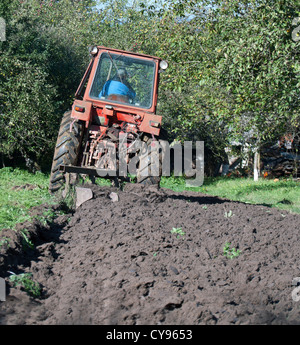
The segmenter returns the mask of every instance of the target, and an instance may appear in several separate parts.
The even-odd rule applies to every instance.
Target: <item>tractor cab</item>
[[[156,67],[154,61],[142,59],[134,57],[115,54],[108,52],[102,53],[97,65],[97,67],[90,91],[89,96],[94,99],[104,101],[106,100],[112,103],[127,105],[132,105],[136,107],[147,109],[151,108],[153,101],[155,74]]]
[[[152,56],[102,47],[95,46],[89,50],[92,57],[90,64],[80,85],[75,95],[76,99],[86,101],[91,103],[95,106],[100,108],[108,105],[112,105],[116,111],[121,111],[142,116],[145,112],[154,114],[156,110],[159,79],[160,72],[166,69],[168,65],[166,61],[160,59]],[[74,118],[80,118],[75,110],[71,113]],[[81,103],[75,101],[73,108]],[[86,113],[81,119],[86,120]]]

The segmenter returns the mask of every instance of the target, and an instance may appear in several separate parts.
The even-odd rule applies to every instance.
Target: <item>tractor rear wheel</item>
[[[165,140],[166,134],[164,136],[160,135],[160,136],[157,140],[148,136],[144,136],[143,141],[147,144],[147,149],[145,152],[141,152],[139,156],[139,165],[137,171],[137,183],[148,186],[151,185],[155,185],[159,186],[162,174],[163,149],[163,143],[168,141]],[[150,152],[152,152],[151,146],[153,146],[154,154]]]
[[[65,182],[65,176],[59,169],[60,165],[75,165],[77,163],[81,145],[83,130],[82,124],[78,122],[74,122],[72,126],[72,130],[70,132],[71,125],[73,121],[71,117],[71,111],[67,111],[64,115],[62,119],[55,148],[51,171],[50,177],[49,190],[50,193],[55,193],[60,190],[63,186]]]

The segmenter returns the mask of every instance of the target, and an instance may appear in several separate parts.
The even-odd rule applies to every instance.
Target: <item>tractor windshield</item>
[[[90,97],[106,100],[113,102],[133,105],[138,107],[149,108],[152,106],[153,93],[155,70],[155,65],[154,61],[132,57],[105,52],[101,55],[95,76],[92,85],[90,93]]]

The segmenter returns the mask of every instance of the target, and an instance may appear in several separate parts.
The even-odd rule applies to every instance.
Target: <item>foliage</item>
[[[223,255],[227,257],[228,258],[232,259],[239,256],[241,252],[240,250],[236,250],[236,248],[230,248],[231,243],[227,242],[226,242],[224,247],[223,250]]]
[[[0,242],[0,250],[2,246],[4,246],[8,248],[9,248],[10,244],[9,246],[10,238],[5,238],[5,237],[1,239]]]
[[[1,80],[4,85],[0,96],[3,114],[0,118],[1,134],[0,150],[5,153],[11,153],[15,150],[20,151],[24,157],[28,157],[31,153],[35,153],[38,161],[47,150],[48,144],[51,140],[52,134],[55,130],[55,125],[57,120],[56,110],[53,101],[56,95],[55,89],[46,82],[47,74],[38,66],[22,61],[15,57],[11,59],[7,56],[0,57],[2,66],[1,75]]]
[[[193,133],[207,140],[207,136],[212,137],[218,148],[221,144],[217,139],[221,137],[225,144],[233,140],[244,141],[246,132],[250,138],[261,141],[279,136],[287,130],[296,129],[299,125],[299,42],[294,42],[291,38],[292,21],[299,13],[300,9],[298,1],[282,1],[254,0],[246,1],[234,0],[232,1],[170,1],[167,10],[157,23],[159,47],[157,54],[161,55],[166,54],[171,66],[162,83],[167,87],[169,96],[175,104],[177,99],[180,105],[175,116],[179,119],[175,126],[175,132],[185,138],[187,133]]]
[[[176,234],[176,236],[178,239],[181,238],[181,235],[184,239],[183,235],[184,237],[185,233],[180,226],[180,228],[175,228],[173,227],[171,231],[172,234]]]
[[[252,141],[257,147],[267,140],[274,140],[287,131],[295,133],[300,129],[299,100],[300,72],[299,57],[299,41],[292,40],[293,19],[300,16],[299,0],[231,0],[155,0],[151,1],[105,0],[94,1],[50,0],[4,1],[0,3],[0,14],[7,22],[7,41],[0,43],[0,124],[1,128],[0,143],[0,153],[12,154],[16,151],[38,162],[51,159],[59,122],[63,112],[70,107],[74,94],[88,62],[87,46],[96,44],[159,56],[169,61],[169,67],[166,72],[160,74],[160,85],[158,111],[163,117],[165,126],[169,131],[171,139],[186,140],[203,140],[209,153],[222,160],[224,156],[224,150],[233,140],[241,142]]]
[[[12,154],[17,151],[25,158],[29,157],[35,161],[40,162],[46,157],[51,157],[61,116],[64,111],[70,107],[76,89],[88,62],[87,46],[91,39],[92,31],[96,24],[94,22],[97,11],[91,12],[92,1],[43,1],[33,0],[19,2],[5,3],[8,8],[6,42],[0,42],[0,63],[1,67],[0,76],[0,124],[1,128],[0,143],[0,151],[5,154]]]
[[[293,19],[300,10],[298,1],[239,1],[235,0],[230,2],[216,1],[216,9],[212,12],[207,29],[207,35],[209,59],[206,64],[206,73],[204,85],[204,94],[212,103],[215,110],[214,113],[221,117],[232,139],[244,141],[245,132],[256,140],[263,140],[276,137],[285,131],[299,126],[299,99],[297,90],[299,86],[299,43],[294,42],[291,38],[291,25]],[[215,95],[211,93],[212,88],[218,88],[220,100],[215,99]]]
[[[227,213],[227,211],[225,211],[224,216],[226,218],[230,218],[235,215],[233,213],[230,209]]]
[[[33,242],[29,239],[28,234],[28,230],[26,229],[22,229],[20,232],[23,237],[23,245],[26,249],[27,248],[33,249],[34,247],[34,246]]]
[[[224,148],[234,141],[245,142],[245,140],[254,141],[254,147],[261,144],[266,140],[274,140],[287,131],[295,132],[299,126],[299,43],[291,40],[292,22],[300,10],[298,1],[239,0],[229,1],[208,1],[171,0],[167,1],[142,2],[128,9],[126,1],[109,2],[102,1],[107,7],[113,8],[106,22],[110,29],[106,43],[163,57],[169,61],[169,69],[161,75],[161,85],[158,110],[163,116],[165,124],[172,136],[180,140],[204,140],[206,146],[214,155],[223,159]]]
[[[12,282],[15,287],[19,286],[23,287],[26,292],[30,295],[34,297],[39,297],[41,294],[41,289],[40,285],[32,280],[32,273],[27,273],[17,274],[19,275],[12,273],[14,274],[10,275],[9,280]]]

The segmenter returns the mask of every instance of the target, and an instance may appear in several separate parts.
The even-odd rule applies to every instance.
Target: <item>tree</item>
[[[265,142],[279,137],[286,131],[299,126],[299,63],[299,44],[291,39],[291,26],[293,18],[297,16],[300,10],[298,1],[235,1],[228,2],[216,1],[214,9],[208,22],[208,38],[211,61],[205,70],[210,74],[206,77],[208,89],[203,95],[210,98],[212,86],[223,91],[222,103],[218,102],[213,95],[214,112],[217,116],[221,116],[229,131],[228,135],[233,139],[243,142],[245,134],[251,131],[255,149],[258,153],[261,145]],[[213,63],[212,69],[208,67]]]
[[[224,160],[224,148],[234,141],[244,142],[246,136],[251,137],[253,146],[258,148],[265,143],[273,140],[289,129],[300,128],[299,107],[300,66],[299,61],[299,40],[293,40],[292,35],[295,31],[293,19],[300,16],[298,0],[195,0],[137,1],[117,0],[87,1],[55,0],[5,1],[0,4],[0,15],[5,9],[7,25],[7,42],[0,42],[1,55],[0,88],[1,138],[0,151],[8,153],[17,149],[38,160],[53,148],[62,113],[70,107],[76,89],[89,60],[86,46],[96,44],[159,56],[169,61],[169,69],[160,75],[161,84],[158,109],[172,137],[181,140],[204,140],[210,153],[220,160]],[[34,139],[36,123],[44,123],[39,131],[43,140]],[[20,121],[31,116],[25,110],[32,108],[33,122]],[[16,126],[17,122],[22,128],[21,132]],[[9,127],[8,123],[15,123],[14,127]],[[32,107],[32,98],[37,103]]]
[[[84,1],[76,2],[70,0],[58,1],[44,1],[32,0],[28,1],[7,3],[1,4],[0,9],[6,13],[7,31],[7,40],[0,43],[0,63],[1,67],[0,76],[0,121],[1,131],[0,151],[5,154],[20,153],[24,159],[30,159],[39,163],[51,162],[53,149],[62,113],[69,108],[73,100],[73,96],[89,60],[88,51],[88,45],[93,35],[99,30],[95,18],[99,19],[99,13],[93,9],[94,1]]]
[[[164,80],[172,105],[177,101],[180,105],[172,115],[176,134],[197,133],[197,136],[208,137],[219,146],[227,145],[234,141],[245,142],[245,137],[249,137],[255,151],[259,152],[259,148],[266,142],[274,140],[282,135],[285,131],[299,127],[299,42],[291,39],[292,23],[294,18],[299,15],[299,1],[236,0],[230,1],[183,1],[169,1],[165,6],[166,11],[162,17],[160,13],[153,24],[152,35],[159,44],[158,53],[166,54],[171,66]],[[168,102],[165,98],[163,104],[165,109]],[[156,46],[153,38],[149,44]],[[218,139],[223,139],[223,145]]]

